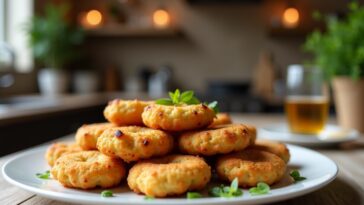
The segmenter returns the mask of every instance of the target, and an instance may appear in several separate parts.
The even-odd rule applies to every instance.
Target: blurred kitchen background
[[[323,23],[315,20],[313,14],[317,11],[340,18],[346,14],[348,1],[340,0],[194,0],[0,0],[0,137],[11,136],[29,136],[10,148],[2,150],[2,154],[55,138],[74,131],[83,123],[103,121],[102,111],[107,101],[117,97],[146,99],[161,97],[168,91],[177,88],[184,90],[194,90],[200,98],[206,101],[218,100],[221,111],[234,112],[260,112],[283,113],[283,98],[285,94],[285,75],[288,64],[302,64],[310,57],[301,50],[307,34],[316,29],[323,29]]]

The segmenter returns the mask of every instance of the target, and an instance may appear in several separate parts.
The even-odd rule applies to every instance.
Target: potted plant
[[[48,5],[45,9],[45,16],[35,16],[27,26],[26,29],[29,36],[29,43],[32,49],[35,59],[45,67],[38,72],[38,82],[41,93],[46,94],[59,94],[67,91],[69,84],[69,80],[68,73],[64,70],[70,61],[79,55],[75,47],[76,46],[81,44],[83,40],[83,33],[81,29],[73,26],[65,19],[69,7],[66,5]]]
[[[346,18],[341,20],[330,17],[326,17],[327,27],[326,32],[315,31],[311,34],[307,38],[304,46],[305,50],[314,54],[314,62],[326,75],[332,82],[336,108],[339,124],[344,127],[350,128],[354,128],[362,132],[364,132],[364,56],[364,7],[360,7],[356,2],[349,4],[349,12]]]

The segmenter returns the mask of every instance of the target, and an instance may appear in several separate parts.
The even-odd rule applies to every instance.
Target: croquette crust
[[[214,111],[207,106],[202,104],[190,105],[170,106],[164,105],[152,104],[147,106],[142,114],[142,118],[145,125],[151,128],[156,129],[160,129],[168,131],[180,131],[196,129],[205,127],[212,123],[215,115]]]
[[[204,188],[211,178],[211,170],[207,163],[202,158],[186,155],[171,155],[165,157],[142,161],[137,163],[130,169],[127,181],[130,188],[137,193],[142,193],[148,196],[159,197],[163,197],[183,194],[188,191],[198,190]]]
[[[265,151],[248,149],[240,152],[234,153],[219,157],[216,164],[216,168],[218,176],[223,180],[231,182],[234,178],[238,178],[240,188],[241,187],[251,187],[255,186],[260,182],[264,182],[270,185],[279,181],[283,176],[285,172],[286,168],[286,164],[282,159],[275,155]]]
[[[161,156],[166,154],[172,150],[173,146],[173,137],[163,131],[159,130],[154,130],[149,128],[136,126],[126,126],[124,127],[118,127],[112,128],[105,130],[99,138],[98,137],[97,146],[98,150],[103,153],[112,157],[119,157],[126,162],[136,161],[140,159],[145,159],[149,158],[153,156]]]
[[[217,125],[231,124],[232,122],[230,115],[227,113],[218,113],[211,124],[210,123],[209,127],[219,126]]]
[[[119,126],[130,125],[143,125],[143,121],[141,116],[145,107],[153,102],[151,101],[130,100],[126,100],[116,99],[111,101],[110,101],[104,110],[104,117],[110,122],[114,124]]]
[[[83,151],[66,155],[65,155],[58,159],[55,164],[51,169],[51,173],[53,177],[66,187],[84,189],[89,189],[97,187],[106,188],[112,187],[118,185],[125,176],[126,172],[121,160],[116,159],[105,155],[97,151]]]
[[[195,155],[202,155],[209,156],[219,154],[224,154],[229,153],[235,151],[240,151],[244,149],[255,141],[256,135],[256,129],[251,126],[239,124],[230,124],[226,125],[221,125],[209,128],[210,129],[196,131],[192,131],[181,134],[178,138],[179,149],[184,153]]]
[[[46,152],[45,157],[49,165],[52,166],[54,165],[57,159],[64,155],[76,152],[82,151],[81,147],[80,147],[76,144],[57,143],[54,143],[48,148]]]
[[[80,127],[77,131],[75,137],[76,143],[84,150],[95,150],[97,149],[96,145],[98,137],[102,134],[104,130],[108,129],[109,128],[114,127],[116,126],[111,123],[96,123],[92,124],[86,124]]]
[[[282,159],[286,163],[288,163],[290,159],[290,154],[289,150],[285,144],[277,142],[269,141],[270,140],[257,139],[253,145],[248,148],[250,148],[256,150],[260,150],[268,152],[276,155]]]

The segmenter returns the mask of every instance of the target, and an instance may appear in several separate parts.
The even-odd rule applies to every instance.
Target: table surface
[[[312,204],[329,205],[364,204],[364,137],[355,142],[352,142],[329,148],[321,148],[316,150],[334,160],[339,165],[339,173],[337,178],[328,185],[321,189],[312,193],[292,199],[273,204],[286,205],[303,205]],[[1,175],[0,178],[0,204],[3,205],[7,204],[36,205],[44,205],[48,204],[57,205],[64,205],[69,203],[60,202],[44,198],[18,188],[7,183]],[[237,114],[233,114],[233,120],[237,122],[253,124],[258,127],[273,123],[281,122],[285,121],[283,115],[261,115],[253,114],[247,115]],[[10,155],[0,158],[0,167],[10,158],[18,153],[15,153]],[[332,118],[331,122],[335,122]]]

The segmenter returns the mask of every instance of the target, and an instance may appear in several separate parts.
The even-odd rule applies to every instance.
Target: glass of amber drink
[[[319,69],[312,67],[306,67],[302,65],[289,65],[287,73],[287,93],[285,101],[285,110],[290,130],[294,133],[309,134],[317,134],[324,129],[328,117],[329,101],[328,93],[325,86],[322,73]]]

